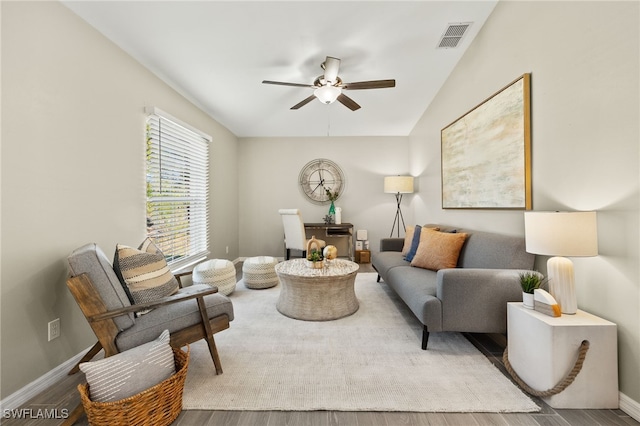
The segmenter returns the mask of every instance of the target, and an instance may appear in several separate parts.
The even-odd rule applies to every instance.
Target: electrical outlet
[[[60,319],[58,318],[48,323],[48,341],[50,341],[60,336]]]
[[[226,246],[226,254],[230,253],[229,252],[229,248],[230,247]]]

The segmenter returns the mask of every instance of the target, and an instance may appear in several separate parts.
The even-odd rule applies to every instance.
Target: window
[[[147,201],[146,206],[147,234],[164,254],[172,270],[194,263],[206,257],[208,252],[208,156],[210,137],[155,108],[148,117],[146,129],[146,181]]]

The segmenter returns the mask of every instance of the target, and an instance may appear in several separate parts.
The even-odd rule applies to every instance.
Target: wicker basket
[[[176,369],[176,373],[158,384],[138,394],[117,401],[107,402],[94,402],[89,398],[89,384],[77,385],[90,426],[132,425],[147,425],[151,426],[171,424],[178,416],[182,409],[182,397],[189,359],[189,348],[186,353],[179,349],[173,348]]]

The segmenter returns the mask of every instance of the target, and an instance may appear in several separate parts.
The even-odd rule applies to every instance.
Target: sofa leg
[[[429,333],[428,329],[426,325],[423,326],[422,343],[422,350],[426,350],[427,348]]]
[[[377,277],[377,281],[379,284],[381,277],[378,273]]]

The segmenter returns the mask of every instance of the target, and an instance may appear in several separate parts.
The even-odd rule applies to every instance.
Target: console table
[[[354,226],[350,223],[335,224],[315,223],[305,223],[304,226],[307,239],[308,239],[314,236],[318,239],[325,240],[328,245],[330,244],[336,246],[338,250],[339,257],[347,257],[350,260],[354,260],[353,230]],[[345,244],[347,256],[345,256]]]
[[[553,408],[606,409],[617,408],[619,399],[617,357],[617,329],[616,324],[580,310],[576,314],[570,315],[564,314],[560,317],[552,317],[524,307],[521,302],[510,302],[507,306],[508,349],[509,361],[513,369],[526,384],[535,390],[542,391],[552,388],[571,370],[576,360],[579,348],[583,340],[588,340],[590,344],[581,370],[573,383],[560,393],[543,399]]]

